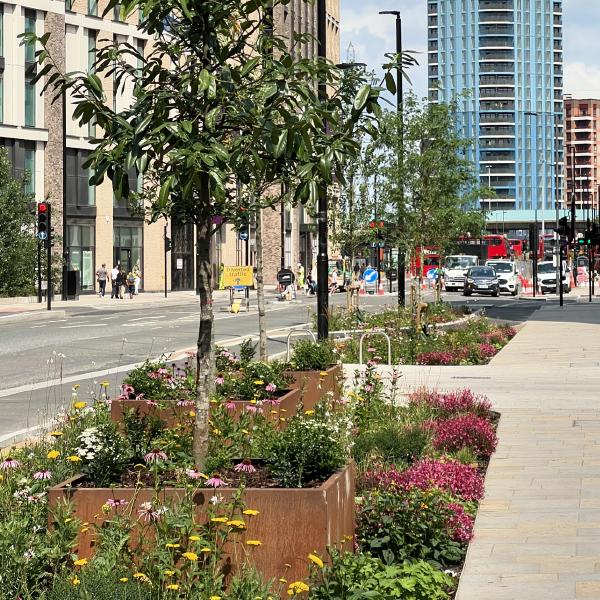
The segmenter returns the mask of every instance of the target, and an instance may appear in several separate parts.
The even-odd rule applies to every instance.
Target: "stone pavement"
[[[584,598],[600,599],[600,413],[598,400],[600,393],[600,316],[596,305],[573,304],[562,309],[550,306],[542,308],[523,328],[512,342],[496,356],[490,365],[470,367],[401,367],[406,390],[422,385],[444,389],[467,387],[487,395],[502,415],[498,431],[499,446],[491,461],[486,480],[486,494],[476,520],[475,537],[469,549],[456,600],[568,600]]]

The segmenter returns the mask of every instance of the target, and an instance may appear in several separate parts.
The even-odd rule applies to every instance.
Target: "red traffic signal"
[[[46,213],[48,210],[48,204],[44,202],[40,203],[37,206],[38,213]]]

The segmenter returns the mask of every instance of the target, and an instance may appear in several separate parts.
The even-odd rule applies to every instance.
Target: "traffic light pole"
[[[43,299],[42,298],[42,243],[38,238],[37,245],[37,287],[38,303],[42,303]]]
[[[561,242],[560,235],[558,235],[558,255],[557,278],[557,288],[559,295],[559,304],[562,308],[564,303],[563,292],[562,278],[563,272],[562,273],[563,258],[563,247]]]
[[[164,228],[164,296],[166,299],[168,295],[167,274],[167,253],[168,255],[167,246],[167,226],[165,223]]]
[[[48,204],[47,212],[48,216],[47,218],[48,226],[48,235],[45,241],[47,252],[47,310],[51,312],[52,294],[52,263],[51,240],[52,223],[51,212],[51,204]]]
[[[588,244],[587,248],[588,260],[588,290],[589,302],[592,303],[592,283],[593,279],[592,270],[592,256],[591,245]]]

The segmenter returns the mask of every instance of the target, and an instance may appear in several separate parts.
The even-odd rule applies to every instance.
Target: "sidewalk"
[[[409,389],[421,385],[451,389],[467,387],[489,396],[496,410],[502,413],[498,432],[499,446],[491,461],[486,480],[486,496],[481,505],[456,600],[572,600],[582,598],[600,599],[600,414],[598,400],[600,385],[600,325],[574,322],[584,315],[587,320],[597,306],[573,304],[565,309],[542,307],[538,321],[529,321],[511,343],[497,355],[490,365],[471,367],[402,367],[403,383]]]

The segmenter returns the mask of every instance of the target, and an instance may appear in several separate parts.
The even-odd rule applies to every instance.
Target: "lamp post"
[[[391,15],[395,16],[396,31],[396,53],[399,59],[396,71],[396,88],[397,111],[399,118],[398,145],[399,143],[398,159],[399,175],[401,175],[401,168],[403,161],[403,85],[401,59],[402,49],[402,23],[400,11],[395,11],[378,11],[382,15]],[[398,281],[398,307],[405,306],[406,283],[405,280],[405,256],[399,243],[398,248],[397,281]],[[403,203],[403,195],[402,184],[400,181],[400,202]],[[401,228],[401,218],[399,218],[398,227]]]
[[[538,253],[537,249],[539,245],[538,223],[537,218],[538,201],[537,194],[537,163],[532,154],[537,155],[537,121],[538,113],[534,111],[526,111],[524,116],[535,117],[534,142],[533,147],[529,146],[532,159],[531,161],[533,174],[532,175],[531,198],[535,213],[535,248],[533,252],[533,275],[534,287],[533,294],[535,298],[538,280],[537,275],[537,267]],[[530,122],[530,129],[531,127],[531,120]]]
[[[491,190],[491,165],[487,165],[488,183],[488,190]],[[488,197],[488,212],[491,216],[491,198]],[[486,227],[487,225],[487,220],[485,223]],[[488,196],[490,195],[488,192]]]

